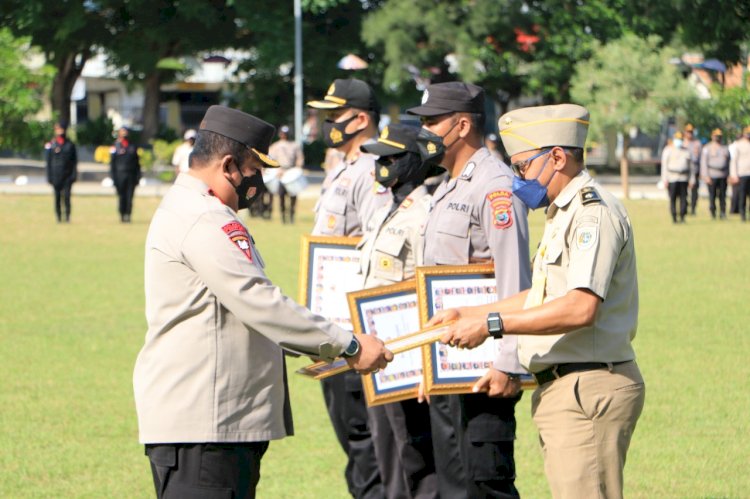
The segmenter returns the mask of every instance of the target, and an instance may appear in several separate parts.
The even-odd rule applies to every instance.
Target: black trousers
[[[261,459],[268,447],[268,442],[252,442],[246,443],[163,444],[147,445],[145,452],[150,461],[157,499],[255,499],[255,490],[260,478],[260,467]]]
[[[353,371],[348,371],[344,373],[323,379],[321,383],[330,419],[339,442],[348,459],[345,471],[345,476],[349,492],[355,498],[375,499],[384,497],[384,491],[378,467],[372,438],[368,422],[368,417],[360,375]]]
[[[726,178],[711,178],[711,184],[708,185],[709,197],[709,201],[710,213],[714,218],[716,214],[716,201],[718,197],[720,213],[722,216],[726,216],[726,202],[727,180]]]
[[[385,491],[385,496],[389,499],[434,499],[439,497],[433,454],[430,424],[430,411],[427,403],[420,404],[414,399],[401,401],[367,408],[379,469]]]
[[[290,200],[289,213],[289,222],[294,223],[295,212],[296,208],[297,196],[293,196],[289,195],[284,185],[280,182],[279,191],[280,203],[280,207],[282,218],[283,223],[287,223],[286,208],[286,197],[288,196]]]
[[[698,194],[700,182],[700,174],[696,172],[693,176],[693,183],[691,188],[690,186],[690,210],[692,215],[695,215],[697,203],[699,195]],[[693,164],[694,171],[699,172],[700,169],[698,164]]]
[[[748,197],[750,197],[750,176],[743,176],[739,178],[739,182],[738,186],[739,190],[738,199],[738,209],[742,220],[746,220],[747,216],[747,212],[746,209],[747,205]]]
[[[519,494],[514,484],[515,479],[514,444],[516,426],[515,415],[515,406],[522,396],[522,392],[512,398],[491,398],[483,394],[468,394],[431,397],[430,410],[434,454],[439,486],[440,496],[453,499],[518,498]]]
[[[679,216],[680,220],[683,220],[687,212],[687,199],[688,181],[682,181],[680,182],[671,182],[668,184],[668,188],[670,203],[670,211],[673,221],[677,222],[677,216],[676,205],[679,197]]]
[[[123,175],[122,178],[118,179],[117,189],[118,197],[118,209],[121,216],[130,216],[132,212],[132,206],[135,189],[138,183],[136,176],[130,175]]]
[[[65,221],[69,221],[71,210],[71,195],[72,183],[67,183],[57,186],[53,186],[54,190],[54,204],[56,216],[58,221],[63,221],[63,212],[62,208],[64,207],[64,217]]]

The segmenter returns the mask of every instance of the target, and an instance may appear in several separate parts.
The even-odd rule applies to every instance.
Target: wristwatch
[[[490,336],[496,339],[499,339],[503,337],[504,328],[502,319],[499,313],[494,312],[488,314],[487,319],[487,325]]]
[[[353,336],[351,342],[347,348],[341,353],[342,357],[346,358],[350,358],[355,356],[359,353],[360,349],[360,344],[358,340]]]

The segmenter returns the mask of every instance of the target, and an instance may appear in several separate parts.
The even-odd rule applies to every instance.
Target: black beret
[[[280,166],[278,162],[267,156],[269,147],[275,135],[276,127],[252,115],[225,106],[213,105],[207,111],[200,125],[199,129],[219,134],[243,144],[250,149],[269,167],[276,167]]]
[[[478,113],[484,113],[484,90],[480,87],[472,84],[461,82],[446,82],[429,85],[423,93],[421,105],[407,110],[407,113],[427,117],[457,112]]]

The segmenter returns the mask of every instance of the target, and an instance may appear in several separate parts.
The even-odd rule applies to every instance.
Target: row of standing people
[[[71,214],[71,192],[73,183],[77,180],[78,170],[78,159],[76,146],[67,136],[67,125],[59,122],[54,124],[54,138],[45,145],[45,157],[47,180],[54,190],[54,209],[58,223],[62,222],[69,223]],[[134,192],[141,178],[141,168],[136,145],[128,140],[129,130],[123,127],[118,132],[118,138],[110,149],[110,175],[118,195],[118,211],[122,222],[128,224],[131,220]]]
[[[738,213],[744,222],[747,218],[747,200],[750,195],[750,126],[744,129],[741,137],[728,146],[723,144],[723,132],[719,129],[713,129],[710,142],[704,145],[694,137],[694,129],[689,123],[683,131],[675,132],[670,143],[664,148],[661,158],[661,181],[668,189],[670,209],[673,223],[684,223],[689,207],[691,215],[695,215],[698,196],[698,188],[701,180],[707,185],[709,196],[709,210],[712,218],[726,219],[727,213],[726,201],[728,184],[732,186],[730,213]]]
[[[361,261],[365,288],[412,279],[417,265],[461,265],[486,261],[494,262],[498,298],[512,301],[502,312],[521,309],[532,283],[529,264],[527,210],[548,205],[548,188],[557,187],[559,210],[547,222],[558,225],[549,237],[550,253],[536,258],[542,288],[534,291],[533,306],[543,308],[547,301],[558,298],[550,308],[561,316],[528,319],[514,332],[514,315],[504,337],[500,314],[478,311],[484,341],[490,333],[498,350],[491,369],[481,382],[486,393],[430,397],[428,409],[413,400],[366,409],[360,378],[352,372],[323,380],[323,392],[334,429],[348,458],[345,476],[352,497],[516,497],[514,452],[516,404],[521,397],[519,376],[530,368],[540,382],[533,408],[542,437],[548,478],[555,497],[590,496],[607,489],[606,497],[619,497],[622,492],[622,470],[630,438],[643,405],[644,387],[630,343],[635,332],[637,297],[632,237],[625,211],[613,197],[603,193],[583,169],[582,150],[588,125],[588,113],[578,106],[552,106],[510,113],[499,121],[510,158],[525,156],[515,174],[483,145],[484,90],[458,81],[428,86],[420,105],[407,111],[421,118],[421,130],[393,124],[377,135],[378,105],[371,88],[364,81],[336,79],[323,99],[307,105],[327,111],[322,133],[327,145],[342,152],[345,158],[328,176],[316,211],[314,235],[363,236]],[[566,384],[554,381],[571,373],[594,380],[581,394],[586,403],[602,397],[612,401],[611,413],[593,415],[575,406]],[[572,302],[561,282],[545,290],[543,276],[551,269],[579,256],[575,285],[586,290]],[[525,341],[526,349],[519,362],[518,334],[540,334],[576,332],[557,352],[554,342]],[[423,183],[438,164],[449,173],[430,197]],[[533,178],[526,171],[533,161],[548,155]],[[623,284],[613,285],[606,306],[604,302],[613,272]],[[565,436],[575,429],[582,436],[569,447]],[[559,308],[562,301],[572,310],[582,309],[573,319]],[[563,403],[577,415],[565,419],[557,405]],[[555,403],[539,403],[544,392],[555,393]],[[581,233],[578,242],[565,239],[571,228]],[[445,342],[461,341],[460,331],[453,330]],[[590,422],[600,417],[602,425],[592,432]],[[591,461],[602,463],[599,473],[591,472]],[[609,305],[624,299],[629,305],[623,309]],[[615,394],[625,386],[631,392],[625,397]],[[590,315],[601,307],[603,320]],[[603,445],[591,447],[590,441],[604,439]],[[473,315],[468,309],[450,318]],[[596,340],[603,348],[585,348]],[[624,320],[613,328],[612,318]],[[499,321],[500,331],[488,328]],[[566,281],[558,269],[555,279]],[[563,148],[580,151],[579,157]]]

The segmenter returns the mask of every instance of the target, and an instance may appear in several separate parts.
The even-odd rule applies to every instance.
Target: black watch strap
[[[488,314],[487,319],[487,323],[488,331],[491,337],[498,339],[502,338],[504,329],[502,319],[499,313],[493,312]]]
[[[355,356],[359,353],[360,349],[360,344],[354,335],[351,342],[341,355],[345,358],[350,358]]]

